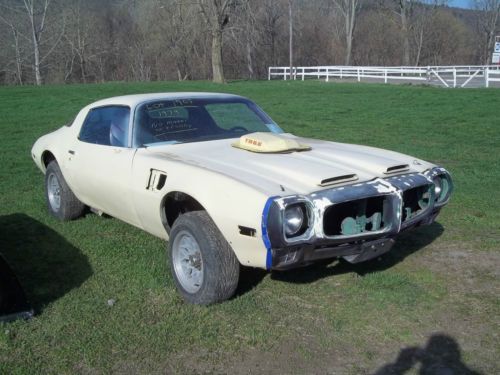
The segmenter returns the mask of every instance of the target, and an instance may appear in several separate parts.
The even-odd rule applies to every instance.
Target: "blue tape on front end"
[[[267,250],[266,259],[266,270],[270,270],[272,266],[272,257],[271,244],[268,233],[267,228],[267,221],[270,208],[275,199],[280,197],[278,196],[274,196],[267,199],[266,204],[265,204],[262,216],[262,227],[261,225],[262,232],[262,236],[264,244]]]

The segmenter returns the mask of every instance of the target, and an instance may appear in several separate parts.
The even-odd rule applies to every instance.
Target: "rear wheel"
[[[239,276],[239,263],[230,246],[211,219],[205,211],[193,211],[182,215],[175,221],[171,231],[168,246],[171,270],[176,286],[184,300],[188,303],[206,305],[224,301],[233,295],[237,287]]]
[[[85,208],[84,204],[78,200],[67,184],[63,176],[59,166],[56,161],[51,161],[47,167],[45,178],[45,184],[46,200],[49,213],[53,216],[62,221],[67,221],[75,219],[82,216]]]

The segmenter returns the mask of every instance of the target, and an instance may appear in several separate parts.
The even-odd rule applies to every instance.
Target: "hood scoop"
[[[343,175],[324,179],[318,185],[323,187],[342,183],[354,181],[358,179],[358,176],[355,174],[351,174],[347,175]]]
[[[407,171],[409,170],[409,165],[407,164],[400,164],[402,165],[397,165],[386,168],[388,169],[383,173],[387,174],[390,174]]]
[[[258,132],[252,133],[241,136],[238,141],[232,144],[232,146],[238,148],[249,151],[259,153],[285,153],[297,151],[306,151],[311,150],[310,146],[302,144],[293,139],[272,133]]]

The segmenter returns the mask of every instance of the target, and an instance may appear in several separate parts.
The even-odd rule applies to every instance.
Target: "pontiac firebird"
[[[115,217],[168,241],[167,249],[171,271],[181,296],[189,303],[206,304],[224,301],[233,295],[238,284],[240,265],[273,270],[283,270],[305,265],[320,259],[343,258],[353,263],[369,260],[390,250],[398,233],[416,226],[432,223],[441,209],[449,200],[453,187],[450,175],[444,168],[411,156],[370,147],[302,138],[286,133],[252,101],[236,95],[200,93],[164,93],[115,97],[99,101],[84,107],[72,122],[38,139],[32,148],[32,159],[45,175],[45,194],[49,213],[60,220],[71,220],[82,216],[87,210]]]

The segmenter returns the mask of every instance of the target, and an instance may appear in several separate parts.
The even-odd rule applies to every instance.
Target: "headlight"
[[[433,180],[435,187],[435,196],[437,200],[440,196],[442,191],[442,185],[441,187],[442,181],[440,176],[438,176]]]
[[[452,179],[450,175],[444,168],[440,167],[435,167],[424,172],[424,175],[428,177],[434,185],[434,204],[439,207],[447,203],[450,197],[453,190],[453,183]]]
[[[451,186],[451,181],[447,175],[443,174],[439,175],[438,175],[433,178],[433,182],[435,186],[435,197],[437,203],[440,203],[444,201],[449,197]]]
[[[289,206],[285,209],[284,218],[284,226],[286,237],[293,237],[302,234],[307,228],[307,216],[306,207],[302,204],[294,204]]]

